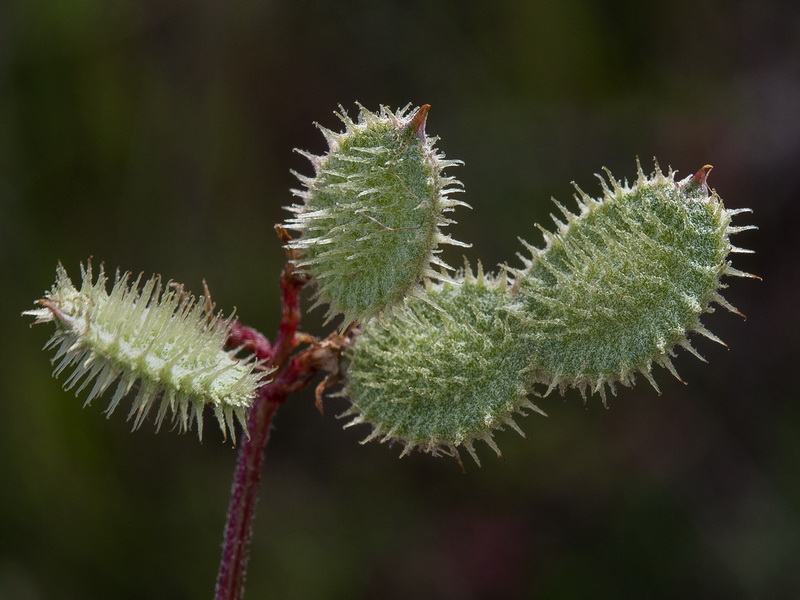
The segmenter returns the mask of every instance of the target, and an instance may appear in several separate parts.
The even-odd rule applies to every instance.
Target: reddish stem
[[[263,394],[255,402],[250,411],[247,424],[250,438],[245,440],[240,449],[232,489],[224,537],[223,551],[216,585],[215,600],[238,600],[243,598],[245,580],[249,557],[249,553],[256,507],[258,499],[258,487],[272,420],[275,413],[283,398],[275,399]]]
[[[278,407],[286,398],[287,394],[303,387],[313,373],[297,367],[295,359],[289,360],[292,352],[298,344],[297,335],[300,320],[299,295],[308,278],[295,272],[290,262],[286,264],[280,282],[282,297],[282,315],[276,339],[272,344],[259,332],[238,324],[232,329],[228,342],[229,347],[239,347],[253,353],[268,366],[277,369],[272,381],[261,388],[248,416],[247,429],[249,436],[240,447],[232,487],[215,595],[215,600],[240,600],[243,596],[255,511],[258,499],[258,487],[272,420]],[[282,228],[275,227],[284,242],[289,238]]]
[[[272,346],[267,338],[259,332],[253,329],[240,324],[239,322],[235,322],[232,327],[228,337],[227,345],[231,348],[240,348],[242,352],[248,352],[254,354],[258,360],[266,360],[271,358],[272,352]]]

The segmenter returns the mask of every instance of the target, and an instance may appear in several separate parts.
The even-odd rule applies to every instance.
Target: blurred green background
[[[294,147],[320,153],[325,142],[311,122],[338,129],[334,108],[431,103],[427,132],[441,136],[440,149],[467,164],[457,170],[474,210],[460,210],[449,233],[475,245],[465,253],[471,261],[518,264],[519,235],[539,244],[533,222],[548,222],[551,195],[568,202],[573,180],[593,195],[600,189],[592,174],[607,166],[619,177],[634,177],[637,155],[648,169],[653,156],[687,176],[708,162],[716,166],[709,180],[731,208],[753,207],[755,214],[737,219],[761,227],[734,240],[758,254],[736,257],[736,267],[762,275],[765,281],[733,280],[726,295],[750,320],[718,311],[704,320],[732,349],[697,340],[708,366],[682,352],[676,364],[688,387],[659,370],[660,397],[645,383],[614,398],[607,411],[594,399],[584,408],[576,392],[539,401],[550,416],[522,419],[527,441],[510,431],[497,436],[505,461],[480,448],[484,466],[461,473],[454,462],[418,454],[398,461],[399,448],[357,443],[367,430],[341,429],[339,399],[320,418],[309,394],[295,397],[279,411],[267,459],[248,581],[248,598],[354,599],[379,598],[800,598],[800,385],[797,378],[800,229],[800,9],[796,2],[579,0],[431,1],[12,0],[0,4],[0,233],[2,357],[0,392],[0,599],[210,598],[213,590],[235,452],[211,431],[204,441],[144,427],[132,435],[122,413],[105,420],[102,399],[87,409],[50,376],[49,356],[39,351],[51,332],[18,316],[51,285],[58,260],[74,275],[89,255],[109,266],[164,274],[198,291],[205,277],[219,305],[270,336],[278,321],[276,284],[283,258],[271,226],[284,219],[296,181],[289,170],[311,171]],[[319,311],[307,315],[305,330],[322,334]],[[444,259],[460,263],[460,249],[448,248]]]

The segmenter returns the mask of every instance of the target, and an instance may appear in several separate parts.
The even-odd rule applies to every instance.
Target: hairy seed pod
[[[460,162],[445,159],[433,146],[437,139],[425,136],[425,124],[429,106],[425,105],[412,111],[407,107],[396,112],[384,107],[376,115],[361,106],[358,122],[352,121],[343,110],[338,114],[346,129],[339,134],[320,127],[329,145],[328,152],[319,157],[301,151],[312,163],[315,172],[313,177],[298,176],[306,189],[293,191],[304,203],[287,208],[296,215],[287,221],[286,227],[301,232],[301,237],[288,245],[300,254],[296,265],[311,274],[317,286],[316,304],[328,304],[328,319],[343,313],[345,322],[362,321],[401,303],[405,297],[419,292],[422,279],[441,280],[445,277],[431,266],[450,268],[436,256],[440,244],[464,245],[441,233],[441,228],[452,222],[444,214],[465,203],[449,198],[451,193],[462,191],[460,182],[442,171]]]
[[[203,408],[211,406],[225,436],[229,433],[235,441],[234,416],[244,428],[246,412],[269,372],[255,370],[253,360],[241,361],[224,348],[233,321],[209,313],[202,297],[197,300],[177,289],[163,288],[158,277],[151,278],[140,288],[141,275],[131,284],[129,273],[117,276],[110,294],[106,291],[107,279],[101,267],[97,280],[93,281],[91,265],[81,269],[83,281],[79,290],[74,286],[63,267],[58,265],[55,285],[38,303],[41,307],[22,314],[36,317],[35,323],[54,322],[57,330],[44,348],[56,348],[54,376],[58,376],[69,367],[75,367],[64,388],[71,389],[80,382],[76,395],[94,381],[86,399],[85,406],[117,381],[116,390],[106,412],[109,416],[131,390],[137,390],[128,417],[134,420],[134,429],[139,427],[153,406],[158,405],[155,421],[158,429],[169,412],[180,431],[188,430],[196,419],[200,439],[203,431]]]
[[[676,346],[681,346],[699,357],[687,338],[692,331],[722,343],[699,322],[701,314],[712,311],[712,302],[738,313],[720,294],[723,275],[755,277],[732,268],[728,258],[731,252],[750,252],[730,245],[729,235],[754,226],[731,227],[731,216],[749,210],[726,210],[717,194],[705,185],[710,166],[681,181],[676,181],[672,171],[665,175],[659,170],[647,178],[639,165],[637,181],[631,186],[618,182],[608,173],[608,183],[601,179],[604,197],[595,200],[577,189],[578,214],[574,214],[558,204],[566,221],[555,218],[557,232],[544,231],[546,246],[541,250],[525,244],[532,256],[516,274],[515,287],[525,314],[523,330],[530,342],[535,379],[552,389],[575,387],[583,393],[599,393],[605,403],[605,387],[616,393],[615,384],[632,385],[636,374],[641,374],[657,389],[651,373],[652,363],[662,365],[680,380],[671,362]]]
[[[525,414],[526,409],[541,412],[526,396],[531,377],[522,338],[514,333],[509,321],[513,316],[509,304],[511,300],[505,275],[496,279],[485,276],[479,266],[477,277],[468,269],[459,283],[430,284],[423,297],[409,298],[402,308],[387,316],[371,320],[348,351],[349,366],[344,394],[353,404],[344,415],[352,417],[347,426],[365,423],[373,427],[366,440],[397,441],[405,446],[401,456],[414,449],[457,457],[461,446],[478,462],[473,443],[482,439],[500,455],[492,437],[493,431],[507,425],[521,433],[513,419],[514,413]]]

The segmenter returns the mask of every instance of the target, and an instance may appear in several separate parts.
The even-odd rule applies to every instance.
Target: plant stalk
[[[292,368],[291,354],[298,344],[297,332],[300,322],[299,294],[309,279],[302,274],[296,273],[291,262],[287,262],[281,277],[282,309],[280,325],[273,344],[260,333],[237,323],[231,331],[228,341],[229,347],[241,348],[251,352],[268,367],[276,367],[276,374],[272,381],[262,387],[248,414],[247,429],[248,435],[239,450],[224,535],[223,550],[216,585],[215,600],[241,600],[243,596],[261,472],[274,414],[289,393],[296,391],[307,383],[314,371]],[[276,232],[284,244],[291,238],[281,225],[276,225]],[[294,259],[293,251],[287,249],[287,259]]]
[[[280,401],[262,394],[255,402],[249,414],[247,426],[251,437],[244,440],[238,455],[224,537],[223,550],[216,586],[215,600],[240,600],[243,596],[253,525],[258,497],[258,487],[267,444],[270,435],[271,423]]]

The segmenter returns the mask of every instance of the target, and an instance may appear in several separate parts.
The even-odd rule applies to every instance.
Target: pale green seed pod
[[[705,185],[709,166],[681,181],[675,181],[674,172],[664,175],[659,169],[647,178],[639,165],[637,181],[631,186],[615,181],[609,172],[608,184],[601,179],[604,197],[594,200],[578,189],[578,214],[573,214],[558,203],[566,222],[554,218],[558,229],[554,234],[543,230],[546,244],[542,250],[525,244],[532,255],[516,274],[515,286],[525,316],[523,331],[530,341],[535,379],[552,389],[578,388],[585,397],[586,392],[599,393],[605,403],[605,387],[616,393],[615,383],[631,386],[639,372],[657,389],[651,373],[653,363],[661,365],[679,378],[671,361],[677,345],[700,357],[687,338],[692,331],[722,343],[699,322],[701,314],[712,311],[712,302],[738,313],[720,294],[724,275],[754,277],[733,268],[727,257],[733,252],[751,252],[731,245],[729,235],[754,226],[731,227],[731,216],[748,210],[726,210],[718,195]]]
[[[128,417],[134,420],[133,429],[138,428],[154,406],[158,405],[155,422],[158,429],[169,412],[179,431],[187,431],[196,419],[199,438],[203,438],[203,408],[211,406],[224,435],[235,440],[234,417],[244,428],[247,411],[269,371],[258,370],[252,360],[240,360],[224,348],[233,321],[209,314],[202,298],[196,299],[175,289],[163,289],[159,277],[151,278],[140,288],[141,275],[131,284],[128,273],[117,276],[110,295],[106,290],[107,279],[102,269],[94,282],[90,265],[82,269],[82,283],[80,289],[74,286],[63,267],[58,265],[56,283],[39,303],[40,307],[22,314],[36,317],[35,323],[54,322],[57,330],[44,348],[56,348],[54,377],[73,365],[75,369],[65,383],[65,389],[70,389],[80,382],[76,395],[94,381],[84,405],[103,393],[116,381],[117,386],[106,412],[109,416],[129,392],[137,390]]]
[[[312,275],[317,287],[316,304],[328,304],[328,319],[343,313],[345,325],[353,321],[362,321],[400,304],[406,296],[420,292],[422,279],[442,280],[444,275],[431,267],[450,268],[436,256],[440,244],[466,245],[441,233],[441,228],[453,222],[443,215],[464,203],[448,197],[451,193],[462,191],[460,182],[442,172],[460,161],[447,160],[433,147],[437,139],[425,136],[425,124],[429,106],[425,105],[413,111],[407,107],[396,112],[384,107],[376,115],[361,106],[358,121],[354,123],[342,109],[338,115],[345,125],[345,131],[336,133],[320,127],[329,145],[328,152],[319,157],[301,151],[312,163],[315,173],[313,177],[298,176],[306,189],[293,191],[304,203],[288,207],[296,216],[287,221],[286,227],[301,232],[301,237],[287,245],[300,253],[296,265]]]
[[[366,440],[396,441],[404,446],[401,456],[416,448],[435,455],[443,454],[457,457],[461,446],[478,462],[473,442],[481,439],[500,454],[492,436],[493,431],[507,425],[522,434],[513,419],[514,413],[525,414],[526,409],[542,413],[525,395],[532,380],[523,338],[514,334],[512,301],[505,276],[496,279],[484,276],[480,266],[476,277],[468,268],[460,283],[429,284],[424,296],[409,298],[402,308],[389,315],[369,321],[346,354],[349,364],[344,394],[353,404],[344,415],[352,417],[347,426],[365,423],[373,427]]]

